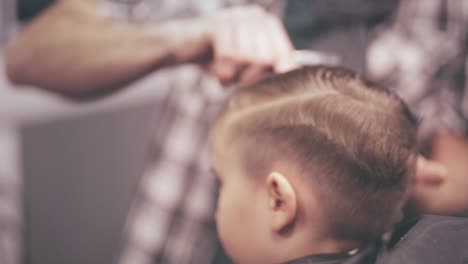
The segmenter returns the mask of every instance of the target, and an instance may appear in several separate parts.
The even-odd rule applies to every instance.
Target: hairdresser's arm
[[[50,90],[70,96],[82,96],[105,92],[120,86],[139,77],[156,68],[166,65],[191,61],[201,56],[204,52],[208,51],[209,43],[207,28],[201,19],[196,19],[189,21],[176,21],[156,26],[128,25],[116,25],[109,19],[99,15],[95,2],[88,0],[60,1],[31,22],[10,46],[7,55],[7,75],[14,82],[21,84],[32,84]]]
[[[128,82],[133,80],[158,67],[198,60],[208,52],[213,51],[214,57],[210,69],[222,82],[243,81],[252,81],[270,69],[284,70],[283,62],[288,58],[292,45],[280,21],[257,6],[246,6],[219,11],[211,17],[199,18],[183,21],[175,21],[157,25],[115,25],[109,20],[99,15],[93,0],[62,0],[43,14],[29,25],[12,44],[7,59],[8,77],[16,83],[31,84],[67,95],[78,96],[93,94],[119,87]]]

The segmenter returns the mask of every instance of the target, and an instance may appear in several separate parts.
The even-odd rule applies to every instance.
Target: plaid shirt
[[[225,94],[217,81],[213,78],[204,74],[198,66],[179,66],[178,68],[158,73],[163,79],[168,73],[174,81],[169,81],[168,86],[157,88],[168,89],[167,97],[162,98],[158,113],[154,117],[157,125],[150,153],[150,160],[128,220],[125,237],[125,244],[119,263],[125,264],[148,263],[210,263],[218,247],[213,219],[215,199],[215,182],[209,172],[209,165],[205,146],[210,122]]]
[[[409,0],[401,2],[393,21],[381,30],[377,37],[370,46],[367,53],[367,70],[371,78],[384,82],[390,87],[394,89],[405,99],[416,114],[423,118],[421,125],[421,139],[429,139],[438,129],[446,129],[468,137],[468,81],[467,77],[468,51],[468,2],[464,0]]]

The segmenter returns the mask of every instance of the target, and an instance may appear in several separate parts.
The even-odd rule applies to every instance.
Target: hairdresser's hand
[[[417,184],[434,185],[440,185],[445,179],[447,175],[447,168],[441,163],[437,161],[433,160],[427,159],[421,155],[419,155],[417,161],[416,173],[415,178]]]
[[[273,71],[277,72],[287,70],[285,63],[288,59],[293,48],[290,40],[281,21],[276,17],[268,13],[260,7],[256,6],[244,6],[221,11],[211,18],[211,22],[213,27],[213,42],[214,60],[209,69],[224,83],[239,81],[242,83],[254,81],[269,72]]]

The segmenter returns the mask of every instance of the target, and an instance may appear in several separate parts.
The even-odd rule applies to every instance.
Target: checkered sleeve
[[[215,198],[215,183],[209,172],[209,168],[206,147],[210,118],[213,114],[220,100],[214,98],[210,91],[221,91],[219,84],[204,74],[196,66],[184,66],[177,69],[175,80],[171,86],[169,95],[158,119],[158,128],[155,134],[150,155],[151,159],[143,178],[138,195],[133,206],[129,217],[125,234],[125,243],[119,263],[123,264],[166,263],[197,263],[204,264],[212,262],[217,246],[215,228],[213,219]]]
[[[468,2],[464,0],[414,0],[401,2],[392,22],[381,30],[377,37],[370,45],[367,56],[367,70],[370,78],[385,83],[402,97],[422,120],[420,128],[420,133],[422,141],[429,139],[438,129],[444,129],[468,136],[468,84],[467,80],[468,50]]]

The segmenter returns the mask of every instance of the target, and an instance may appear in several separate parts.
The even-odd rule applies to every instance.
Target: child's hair
[[[312,190],[318,195],[326,217],[327,225],[326,235],[339,240],[365,241],[375,239],[391,228],[394,223],[399,220],[401,208],[407,199],[409,186],[415,167],[416,123],[404,102],[399,98],[385,89],[367,81],[355,73],[340,67],[315,66],[302,68],[285,74],[275,76],[235,92],[221,112],[213,128],[213,132],[223,134],[223,149],[238,149],[244,168],[248,175],[266,175],[275,163],[283,161],[294,165],[301,173],[301,178],[314,182],[317,187]]]

